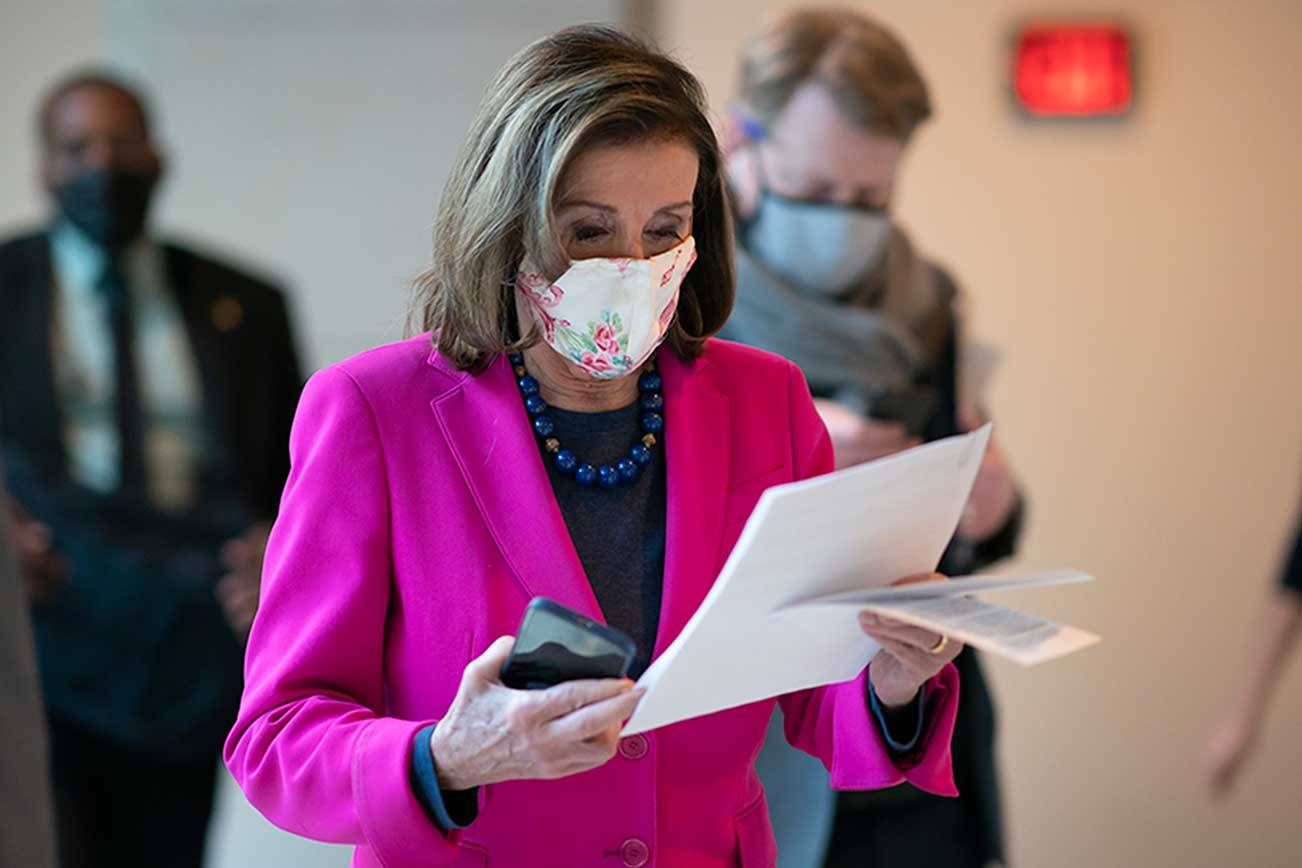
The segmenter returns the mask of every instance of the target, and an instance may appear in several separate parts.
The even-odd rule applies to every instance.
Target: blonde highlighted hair
[[[502,68],[483,100],[443,194],[434,226],[434,262],[414,286],[413,316],[423,329],[431,330],[436,348],[463,370],[481,371],[493,354],[518,351],[538,341],[537,332],[520,335],[515,316],[513,277],[526,251],[548,274],[560,274],[568,263],[553,216],[561,178],[577,154],[591,146],[656,138],[678,138],[693,146],[701,159],[693,201],[693,232],[700,257],[685,280],[667,345],[684,360],[699,356],[706,339],[722,327],[732,307],[734,278],[731,223],[725,195],[719,147],[708,119],[704,92],[698,81],[680,64],[635,38],[609,27],[592,25],[568,28],[525,47]]]
[[[827,88],[846,117],[868,131],[907,141],[916,128],[933,114],[927,85],[904,45],[890,30],[863,14],[848,9],[806,8],[778,16],[743,49],[738,99],[748,119],[770,126],[799,87],[814,81]]]

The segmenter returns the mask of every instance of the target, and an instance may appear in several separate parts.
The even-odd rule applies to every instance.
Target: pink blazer
[[[424,813],[409,781],[414,735],[446,713],[465,665],[499,636],[513,633],[530,598],[543,594],[600,620],[601,614],[566,530],[506,358],[497,358],[481,376],[456,371],[423,336],[367,352],[317,373],[302,396],[291,438],[292,469],[267,553],[261,607],[248,644],[245,690],[239,717],[225,747],[226,762],[252,804],[277,825],[308,838],[356,845],[353,866],[674,866],[773,866],[776,855],[764,795],[753,767],[775,700],[759,702],[624,739],[615,758],[599,769],[554,781],[517,781],[482,787],[479,818],[466,830],[443,834]],[[654,652],[665,650],[700,604],[764,488],[825,472],[833,466],[831,445],[800,372],[784,359],[723,341],[712,341],[702,359],[685,365],[666,350],[660,353],[667,421],[667,543],[662,611]],[[907,781],[936,794],[955,795],[949,747],[957,701],[957,676],[951,665],[930,684],[930,730],[921,762],[904,771],[893,765],[866,706],[864,679],[781,697],[790,742],[823,760],[837,789],[881,788]]]

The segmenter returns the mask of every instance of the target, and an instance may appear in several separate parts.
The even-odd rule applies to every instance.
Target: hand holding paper
[[[899,707],[911,704],[925,684],[934,678],[962,652],[964,646],[961,641],[922,625],[899,619],[868,609],[858,611],[860,627],[882,649],[871,659],[868,681],[877,698],[888,707]],[[938,573],[900,580],[895,586],[947,580],[944,575]]]
[[[1092,643],[1096,637],[1051,623],[996,617],[996,613],[1020,614],[974,601],[960,602],[964,594],[1089,580],[1087,575],[1069,571],[1012,579],[964,579],[889,588],[900,577],[933,572],[955,530],[990,436],[991,426],[823,477],[776,487],[764,493],[710,593],[678,637],[643,675],[638,684],[647,691],[624,731],[627,735],[780,694],[854,678],[880,649],[859,627],[857,613],[866,607],[1024,662],[1039,662]]]

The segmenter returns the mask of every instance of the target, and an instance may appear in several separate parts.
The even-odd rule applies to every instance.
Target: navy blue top
[[[554,493],[579,558],[607,624],[628,634],[638,646],[629,675],[636,680],[650,664],[660,614],[664,573],[666,506],[663,435],[654,450],[654,460],[634,483],[611,489],[581,485],[556,469],[549,453],[543,453]],[[559,441],[583,461],[597,466],[617,463],[641,437],[639,405],[635,404],[609,412],[581,413],[549,408]]]

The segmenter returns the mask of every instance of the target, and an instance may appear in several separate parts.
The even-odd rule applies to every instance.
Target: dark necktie
[[[115,366],[115,415],[120,443],[121,489],[141,492],[145,486],[144,439],[144,427],[134,343],[135,332],[131,299],[125,276],[119,263],[110,263],[96,285],[106,299],[113,342]]]

